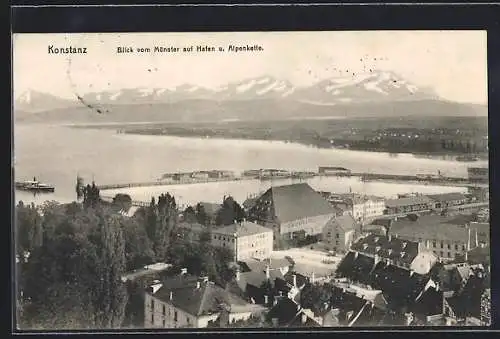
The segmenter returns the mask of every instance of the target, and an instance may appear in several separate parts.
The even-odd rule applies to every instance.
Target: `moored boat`
[[[16,181],[15,184],[15,188],[19,190],[29,191],[36,192],[47,192],[51,193],[55,191],[55,187],[51,184],[43,183],[35,179],[31,181]]]

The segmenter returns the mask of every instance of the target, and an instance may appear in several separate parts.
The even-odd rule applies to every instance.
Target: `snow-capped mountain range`
[[[139,88],[97,92],[80,95],[75,94],[74,100],[60,98],[52,95],[31,90],[24,93],[15,100],[15,109],[29,112],[44,111],[84,104],[94,106],[107,105],[173,103],[185,100],[201,99],[219,101],[236,101],[243,100],[247,101],[265,99],[293,101],[322,105],[330,105],[369,102],[385,102],[407,100],[438,99],[433,91],[425,88],[420,88],[391,72],[383,71],[375,71],[364,74],[356,74],[348,76],[336,77],[320,81],[310,86],[302,87],[295,86],[287,80],[279,79],[269,76],[261,76],[227,84],[218,88],[212,89],[190,84],[186,84],[172,89],[162,88]]]

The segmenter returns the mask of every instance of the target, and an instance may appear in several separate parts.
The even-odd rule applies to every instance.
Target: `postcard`
[[[338,31],[282,32],[13,34],[13,136],[15,206],[16,326],[20,330],[183,329],[284,329],[401,326],[490,326],[490,247],[486,31],[449,31]]]

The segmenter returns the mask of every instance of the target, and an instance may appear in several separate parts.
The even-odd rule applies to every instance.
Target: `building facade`
[[[273,249],[273,233],[270,229],[251,222],[245,221],[239,224],[235,224],[218,228],[212,229],[212,239],[211,241],[213,246],[230,248],[234,254],[234,260],[237,261],[254,258],[259,259],[265,259],[269,257]]]
[[[432,252],[442,259],[447,260],[452,260],[459,256],[464,256],[470,249],[475,247],[475,235],[477,233],[464,225],[453,224],[453,218],[449,217],[432,215],[418,217],[414,219],[406,218],[401,218],[391,224],[390,230],[390,234],[399,238],[420,243],[423,247]]]
[[[273,233],[274,248],[282,248],[284,243],[289,240],[307,236],[315,236],[322,235],[326,223],[336,215],[336,211],[332,205],[318,193],[305,183],[271,187],[256,200],[248,212],[248,219],[271,229]]]
[[[386,206],[385,213],[386,215],[401,214],[419,212],[427,211],[432,209],[434,205],[433,200],[425,196],[415,196],[403,197],[396,199],[388,199],[386,202]]]
[[[327,250],[336,252],[340,253],[344,253],[348,251],[355,238],[356,230],[356,223],[354,219],[350,214],[345,216],[341,216],[330,220],[327,224],[324,229],[323,236],[323,242]]]
[[[171,278],[161,283],[158,282],[145,292],[145,311],[144,328],[207,328],[211,322],[215,322],[219,317],[223,310],[229,310],[230,321],[247,320],[252,316],[253,312],[252,306],[242,299],[232,294],[204,278],[200,278],[184,275],[173,278]],[[237,311],[231,311],[231,309],[237,309]]]

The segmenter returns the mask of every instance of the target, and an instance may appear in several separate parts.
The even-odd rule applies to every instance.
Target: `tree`
[[[142,267],[154,261],[155,254],[153,250],[153,245],[146,232],[144,224],[144,219],[139,216],[136,215],[124,221],[125,252],[126,266],[127,271]]]
[[[116,328],[121,325],[127,300],[127,292],[121,280],[125,267],[125,247],[123,229],[125,219],[111,210],[100,207],[95,209],[88,205],[86,209],[78,210],[75,205],[44,205],[43,225],[48,231],[44,230],[44,240],[42,245],[34,248],[29,260],[23,267],[20,273],[23,277],[23,293],[28,303],[23,311],[24,323],[30,323],[38,328]]]
[[[117,193],[113,199],[113,203],[112,204],[115,209],[126,213],[129,211],[132,206],[132,200],[129,194],[123,194],[119,193],[118,195]]]
[[[43,241],[42,219],[38,211],[34,205],[25,206],[22,201],[16,206],[16,254],[20,260],[24,260],[25,255],[30,252],[36,247],[41,245]]]
[[[208,226],[211,222],[209,215],[206,212],[204,206],[200,203],[199,202],[196,206],[196,216],[198,223],[202,224],[203,225]]]
[[[224,198],[223,202],[222,207],[218,212],[216,218],[216,225],[230,225],[236,222],[242,222],[245,217],[245,213],[242,207],[230,196]]]
[[[183,214],[184,218],[184,222],[185,221],[189,223],[193,223],[198,222],[198,218],[197,217],[196,212],[192,206],[188,206],[185,210]]]

